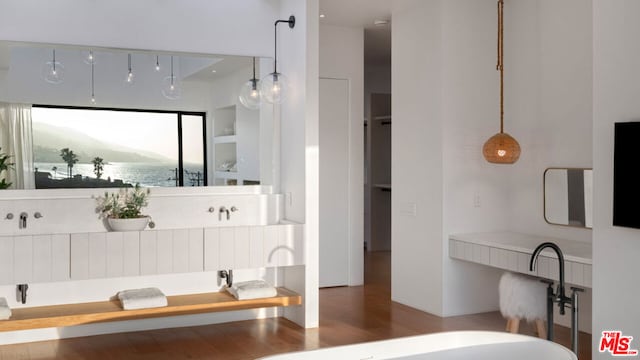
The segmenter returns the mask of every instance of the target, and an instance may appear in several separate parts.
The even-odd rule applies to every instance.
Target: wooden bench
[[[276,297],[245,300],[238,300],[226,292],[219,292],[172,296],[167,296],[168,306],[164,307],[133,310],[122,310],[119,300],[35,307],[12,309],[12,317],[8,320],[0,320],[0,332],[42,328],[61,327],[104,322],[141,319],[148,318],[228,311],[298,305],[302,303],[301,296],[285,288],[278,288],[278,293]]]

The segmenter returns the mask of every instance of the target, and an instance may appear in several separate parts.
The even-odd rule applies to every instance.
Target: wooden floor
[[[390,253],[367,253],[365,261],[366,286],[357,287],[343,287],[320,290],[320,328],[306,330],[285,319],[269,319],[203,326],[106,335],[14,345],[0,346],[0,359],[89,359],[93,360],[110,359],[253,359],[271,354],[429,333],[453,330],[490,330],[505,331],[505,322],[498,312],[458,317],[442,318],[424,313],[390,301]],[[591,336],[581,332],[579,359],[590,360]],[[567,328],[556,327],[556,339],[565,346],[569,345],[569,332]],[[521,326],[521,333],[534,334],[531,326]]]

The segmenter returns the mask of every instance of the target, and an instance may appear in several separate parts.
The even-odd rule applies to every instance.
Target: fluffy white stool
[[[514,333],[518,333],[520,320],[524,319],[530,322],[535,322],[536,329],[539,337],[546,339],[546,329],[544,324],[546,317],[546,285],[540,282],[538,279],[522,275],[505,272],[500,279],[499,288],[500,311],[507,320],[507,331]]]

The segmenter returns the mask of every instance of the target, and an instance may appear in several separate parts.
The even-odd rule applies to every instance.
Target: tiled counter
[[[536,267],[536,271],[529,271],[529,266],[531,255],[536,247],[543,242],[555,242],[561,249],[565,259],[565,281],[570,284],[592,288],[592,252],[590,243],[510,232],[495,232],[491,233],[477,233],[455,234],[449,236],[449,256],[452,258],[476,263],[507,270],[554,280],[558,280],[558,261],[554,251],[546,249],[539,256]]]

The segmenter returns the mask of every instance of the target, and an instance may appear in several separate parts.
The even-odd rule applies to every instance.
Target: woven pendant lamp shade
[[[519,144],[513,137],[503,131],[504,125],[504,93],[503,38],[503,12],[504,0],[498,0],[498,57],[496,69],[499,71],[500,85],[500,132],[488,139],[483,146],[483,155],[488,162],[499,164],[514,164],[519,158],[521,151]]]
[[[517,141],[507,133],[497,133],[485,142],[483,149],[483,154],[486,160],[491,163],[506,164],[513,164],[518,160],[521,152],[520,147]]]

